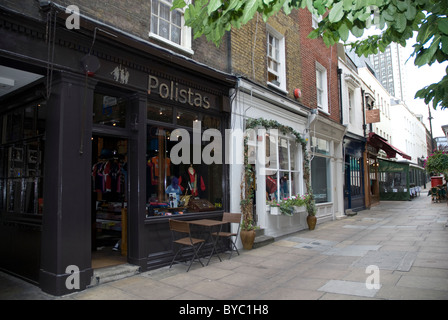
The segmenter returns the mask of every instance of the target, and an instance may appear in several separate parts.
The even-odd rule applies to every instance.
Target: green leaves
[[[339,2],[334,5],[329,14],[328,18],[331,23],[339,22],[342,18],[344,16],[344,12],[343,7],[344,3],[343,2]]]
[[[438,22],[438,27],[439,31],[440,31],[446,35],[448,35],[448,18],[441,18]]]
[[[246,24],[248,21],[252,19],[254,15],[258,8],[258,5],[262,3],[260,2],[263,0],[251,0],[244,2],[246,3],[244,7],[242,20],[242,24]]]

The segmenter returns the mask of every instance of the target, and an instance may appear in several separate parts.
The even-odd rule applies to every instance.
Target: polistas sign
[[[151,75],[149,75],[148,95],[153,91],[158,92],[160,97],[164,99],[168,99],[174,101],[184,104],[188,104],[191,106],[200,107],[206,109],[210,109],[210,101],[209,97],[198,92],[193,90],[192,88],[181,88],[178,83],[173,81],[165,82],[159,80],[159,78]]]

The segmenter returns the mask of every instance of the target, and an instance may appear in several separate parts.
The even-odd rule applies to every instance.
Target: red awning
[[[372,132],[369,135],[368,139],[368,143],[377,148],[384,150],[389,158],[395,158],[397,153],[406,159],[411,160],[411,156],[408,155],[398,149],[387,142],[387,140],[376,134]]]

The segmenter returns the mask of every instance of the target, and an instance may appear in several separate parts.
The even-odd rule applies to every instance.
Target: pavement
[[[305,230],[283,237],[268,245],[252,250],[240,250],[240,256],[234,254],[229,261],[228,254],[221,254],[222,263],[215,256],[205,268],[195,262],[188,273],[185,265],[175,265],[170,269],[166,267],[98,285],[79,292],[60,297],[54,297],[43,292],[37,287],[0,271],[0,300],[219,300],[448,300],[448,206],[446,202],[433,203],[427,195],[427,190],[423,190],[420,196],[410,201],[384,201],[368,210],[359,211],[356,215],[318,224],[315,230]]]

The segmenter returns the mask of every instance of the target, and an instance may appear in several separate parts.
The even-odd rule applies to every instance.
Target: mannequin
[[[266,176],[266,186],[267,200],[271,200],[274,198],[276,198],[277,188],[277,182],[276,177]]]
[[[179,182],[181,186],[183,192],[187,187],[191,191],[191,195],[197,197],[199,194],[199,188],[201,192],[202,191],[205,191],[205,185],[202,177],[197,174],[191,163],[188,169],[187,170],[187,174],[182,177],[179,178]]]
[[[172,193],[176,194],[176,200],[177,198],[176,204],[178,204],[180,200],[180,196],[182,193],[181,189],[179,185],[179,181],[176,177],[172,177],[171,184],[166,188],[165,192],[167,195],[174,194]]]

